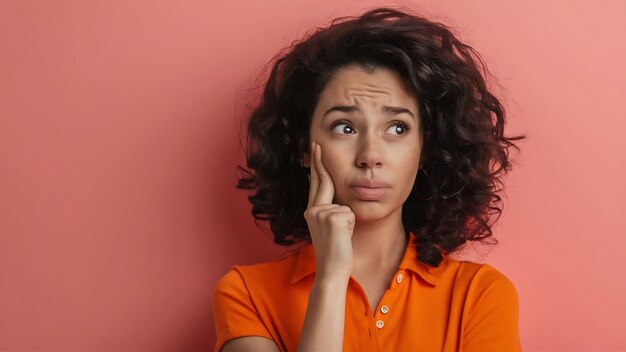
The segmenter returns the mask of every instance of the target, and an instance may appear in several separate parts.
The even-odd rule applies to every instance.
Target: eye
[[[392,130],[392,134],[397,132],[397,135],[401,135],[406,134],[411,127],[407,124],[403,122],[397,121],[392,124],[392,126],[387,131]]]
[[[346,132],[348,133],[346,134],[350,134],[354,133],[354,129],[346,122],[342,121],[338,121],[331,126],[331,130],[338,133],[343,134]],[[340,126],[345,126],[341,128],[337,128]]]

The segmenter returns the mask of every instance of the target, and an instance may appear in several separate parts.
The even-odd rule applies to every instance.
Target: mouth
[[[389,189],[390,188],[384,187],[370,187],[356,186],[352,186],[351,188],[356,197],[362,200],[378,200],[382,198]]]

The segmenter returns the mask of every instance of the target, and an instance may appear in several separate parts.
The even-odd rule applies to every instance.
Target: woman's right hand
[[[355,214],[347,205],[332,204],[335,191],[334,184],[331,176],[323,164],[321,157],[321,146],[312,141],[311,150],[310,185],[308,203],[304,216],[307,222],[314,249],[316,262],[316,280],[323,278],[332,278],[349,279],[353,270],[352,236],[355,223]]]

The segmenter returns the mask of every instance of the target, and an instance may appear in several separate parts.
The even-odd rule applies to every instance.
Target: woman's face
[[[329,81],[321,93],[312,118],[309,139],[321,145],[322,162],[332,177],[335,188],[333,203],[347,205],[355,212],[357,222],[368,222],[378,220],[400,209],[410,193],[420,165],[420,157],[423,144],[419,119],[417,99],[405,90],[400,77],[394,72],[386,68],[377,68],[372,73],[368,73],[358,66],[347,66],[338,70]],[[380,189],[354,188],[356,182],[380,181],[388,186]],[[310,166],[310,152],[304,156],[305,166]]]

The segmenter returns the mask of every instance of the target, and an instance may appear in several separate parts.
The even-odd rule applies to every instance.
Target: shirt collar
[[[432,267],[422,262],[417,259],[417,253],[414,242],[415,238],[415,234],[410,231],[410,237],[402,260],[399,266],[399,269],[409,270],[416,274],[431,285],[436,286],[436,274],[445,264],[447,258],[444,254],[443,260],[438,267]],[[315,257],[313,245],[310,243],[300,249],[296,266],[291,281],[292,284],[297,282],[305,277],[315,273],[316,269],[315,262]]]

